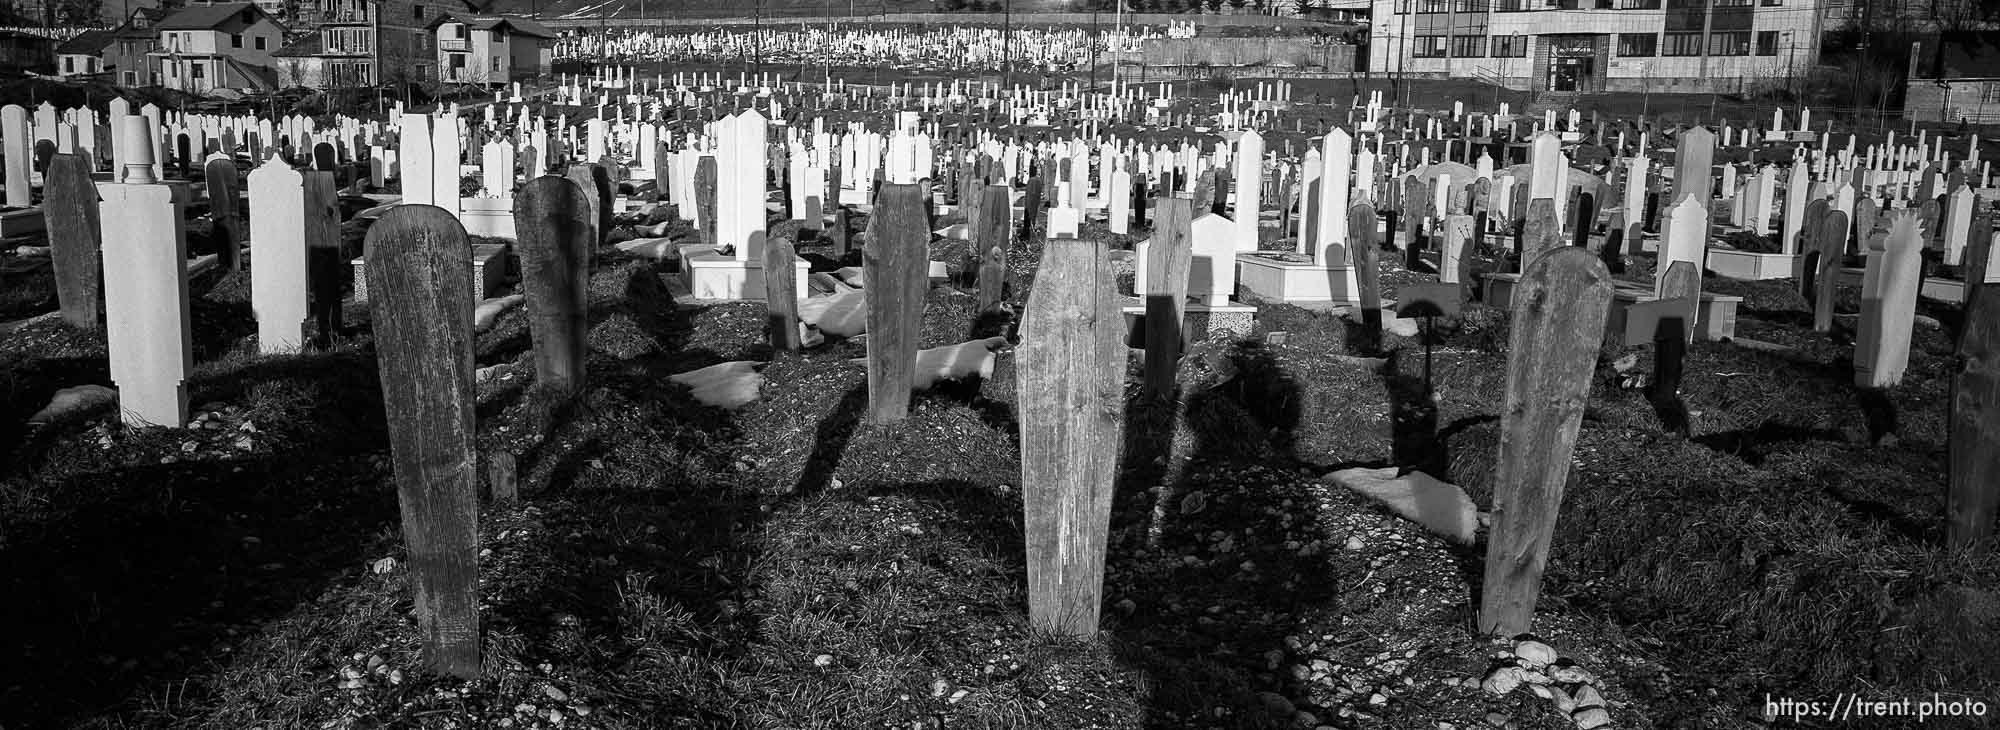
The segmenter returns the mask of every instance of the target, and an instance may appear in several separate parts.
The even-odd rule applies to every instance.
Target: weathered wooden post
[[[306,272],[308,292],[308,317],[317,323],[320,337],[329,341],[342,327],[342,291],[343,277],[351,268],[350,257],[343,256],[338,205],[339,194],[334,172],[309,171],[302,174],[305,209]]]
[[[1616,275],[1624,272],[1624,242],[1627,231],[1622,210],[1615,209],[1610,215],[1605,238],[1598,251],[1600,260],[1604,262],[1609,273]]]
[[[1974,234],[1965,252],[1966,295],[1964,321],[1957,346],[1957,369],[1953,377],[1949,445],[1949,490],[1947,500],[1948,541],[1955,546],[1970,546],[1991,536],[1996,507],[2000,502],[2000,450],[1992,447],[2000,441],[2000,266],[1993,263],[1992,235],[1985,226],[1973,226]]]
[[[546,175],[528,181],[514,197],[514,214],[524,294],[528,297],[530,333],[533,341],[537,385],[558,396],[567,397],[580,393],[585,386],[588,278],[588,258],[593,247],[595,213],[589,192],[575,179]]]
[[[1089,637],[1098,631],[1111,500],[1121,444],[1123,367],[1122,316],[1114,301],[1111,265],[1101,244],[1070,238],[1048,240],[1022,323],[1023,342],[1017,353],[1017,382],[1031,625],[1066,636]],[[1191,201],[1177,200],[1185,215],[1191,215]]]
[[[979,295],[978,300],[981,311],[991,309],[1005,298],[1008,273],[1006,255],[1011,244],[1010,229],[1009,189],[1003,185],[983,186],[971,210],[978,210],[977,223],[972,232],[973,249],[980,259],[978,274]]]
[[[1573,224],[1573,244],[1578,247],[1588,247],[1590,236],[1594,229],[1597,212],[1597,205],[1594,194],[1587,192],[1581,192],[1573,200],[1575,215],[1575,220]]]
[[[1524,271],[1527,263],[1542,253],[1561,245],[1560,227],[1554,199],[1542,198],[1533,200],[1529,203],[1523,227],[1521,258],[1521,264]]]
[[[584,221],[589,231],[589,247],[583,260],[584,266],[588,267],[595,250],[605,239],[609,232],[612,201],[608,172],[603,165],[592,163],[570,165],[567,171],[567,178],[579,186],[587,202],[589,213]]]
[[[1041,175],[1036,175],[1028,180],[1024,188],[1023,201],[1023,216],[1020,229],[1016,232],[1021,240],[1027,241],[1031,235],[1041,212],[1043,189],[1044,184]]]
[[[1380,250],[1375,231],[1376,215],[1372,205],[1364,201],[1350,206],[1346,211],[1349,249],[1353,262],[1357,286],[1363,338],[1361,349],[1365,352],[1374,352],[1381,347],[1382,313],[1379,276],[1380,270],[1377,259]]]
[[[1157,203],[1153,233],[1147,248],[1145,292],[1145,329],[1144,392],[1149,400],[1171,398],[1178,360],[1183,342],[1183,324],[1188,293],[1193,251],[1192,230],[1193,201],[1179,198],[1160,198]]]
[[[868,423],[881,424],[898,422],[907,416],[911,400],[919,330],[928,282],[928,244],[930,235],[920,197],[924,192],[912,184],[884,184],[879,194],[863,253],[863,268],[868,290],[866,323],[867,333]]]
[[[446,210],[426,204],[392,208],[367,232],[365,273],[368,278],[379,369],[405,540],[408,545],[424,659],[432,670],[462,678],[476,678],[480,668],[477,575],[477,496],[473,437],[475,396],[472,318],[472,275],[468,240],[461,225]]]
[[[1559,246],[1531,259],[1513,296],[1507,385],[1494,483],[1496,487],[1478,628],[1486,634],[1513,635],[1529,631],[1551,540],[1610,304],[1613,286],[1602,264],[1586,250]],[[1542,209],[1546,217],[1554,214],[1551,206]]]
[[[1838,275],[1847,244],[1847,215],[1841,210],[1830,210],[1821,222],[1822,230],[1816,241],[1817,250],[1808,254],[1807,261],[1810,270],[1806,271],[1816,332],[1830,332],[1832,327],[1833,305],[1838,284]]]
[[[789,238],[779,237],[766,240],[762,261],[764,277],[769,342],[775,350],[796,351],[802,346],[799,328],[798,297],[795,269],[796,256],[794,244]]]
[[[702,241],[713,246],[721,246],[722,242],[717,239],[718,183],[717,163],[713,155],[703,155],[698,160],[694,176],[696,221],[702,236]]]
[[[212,238],[216,244],[218,255],[217,264],[226,272],[240,269],[241,220],[238,209],[239,180],[234,160],[214,157],[204,165],[204,176],[210,200]]]
[[[100,257],[101,241],[99,192],[90,177],[90,162],[82,154],[56,154],[51,160],[44,188],[44,207],[60,309],[64,320],[70,326],[86,330],[99,330],[102,311],[103,282]]]
[[[1666,431],[1686,438],[1691,427],[1687,410],[1679,394],[1684,371],[1684,357],[1692,339],[1700,295],[1700,272],[1691,261],[1675,260],[1659,276],[1659,295],[1653,300],[1635,303],[1626,308],[1627,329],[1651,333],[1644,336],[1652,341],[1654,348],[1654,377],[1647,394]]]

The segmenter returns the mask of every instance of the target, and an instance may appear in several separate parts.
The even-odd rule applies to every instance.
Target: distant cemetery
[[[1463,100],[1443,109],[1389,108],[1378,95],[1309,106],[1286,81],[1253,82],[1208,95],[1151,83],[1039,88],[985,82],[801,83],[745,74],[642,74],[620,63],[632,59],[810,59],[990,70],[1014,61],[1045,66],[1153,36],[1158,30],[1032,32],[1006,46],[994,29],[874,30],[850,27],[600,35],[566,41],[558,55],[604,62],[595,72],[428,111],[398,106],[383,118],[199,114],[111,100],[106,108],[0,107],[4,238],[44,236],[60,293],[59,321],[107,337],[117,420],[130,428],[190,428],[191,277],[247,270],[259,353],[278,357],[329,346],[365,310],[377,360],[425,659],[435,671],[467,678],[481,672],[481,603],[475,594],[482,505],[517,501],[517,451],[479,447],[474,340],[516,309],[530,320],[535,387],[566,397],[589,389],[585,317],[594,263],[606,255],[640,257],[666,275],[679,302],[758,302],[775,354],[865,341],[866,422],[892,425],[909,416],[915,394],[1013,367],[1030,621],[1054,634],[1092,636],[1101,630],[1112,485],[1120,469],[1151,454],[1123,453],[1130,407],[1177,398],[1194,342],[1250,332],[1263,311],[1282,304],[1340,316],[1372,349],[1403,341],[1429,365],[1428,334],[1479,309],[1498,310],[1508,329],[1491,506],[1479,516],[1443,472],[1351,470],[1335,477],[1461,543],[1484,530],[1483,577],[1468,631],[1510,638],[1530,632],[1593,384],[1635,365],[1599,361],[1606,348],[1644,353],[1645,391],[1668,432],[1691,433],[1683,385],[1720,376],[1683,361],[1696,344],[1783,349],[1739,335],[1744,298],[1711,290],[1717,280],[1791,280],[1813,310],[1800,329],[1852,341],[1844,388],[1879,392],[1906,377],[1920,300],[1964,306],[1949,427],[1948,542],[1972,545],[1990,536],[2000,492],[1992,442],[2000,432],[2000,266],[1994,265],[1993,176],[1976,143],[1901,130],[1864,143],[1799,108],[1693,129],[1551,108],[1535,114]],[[1583,674],[1541,642],[1521,641],[1481,685],[1496,696],[1530,683],[1581,728],[1621,726]],[[920,349],[928,291],[959,290],[976,310],[1016,317],[1017,328]],[[733,360],[672,376],[711,408],[744,408],[779,374],[756,360]],[[1435,494],[1466,509],[1419,515],[1394,495]],[[190,254],[187,229],[198,218],[222,244],[214,253]],[[1835,306],[1840,286],[1860,287],[1858,312]]]

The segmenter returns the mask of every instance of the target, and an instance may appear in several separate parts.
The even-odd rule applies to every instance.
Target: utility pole
[[[1869,64],[1869,38],[1872,28],[1873,5],[1867,0],[1856,0],[1860,5],[1863,15],[1857,49],[1860,56],[1860,62],[1856,64],[1852,94],[1853,98],[1852,102],[1858,118],[1861,105],[1863,69]]]

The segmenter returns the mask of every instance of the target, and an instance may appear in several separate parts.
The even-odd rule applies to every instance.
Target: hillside
[[[702,2],[694,0],[496,0],[489,8],[492,12],[534,14],[553,19],[578,19],[604,17],[657,19],[662,20],[750,17],[787,18],[936,12],[939,5],[929,0],[787,0],[783,2],[759,2],[755,0],[722,0],[718,2]],[[1068,11],[1080,6],[1069,0],[1014,0],[1011,4],[1015,15]]]

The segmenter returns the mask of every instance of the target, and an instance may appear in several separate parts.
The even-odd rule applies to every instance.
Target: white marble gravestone
[[[275,156],[249,173],[247,181],[250,214],[249,227],[252,261],[252,307],[258,322],[258,348],[262,354],[287,354],[299,352],[304,343],[308,304],[306,220],[307,202],[303,175]]]

